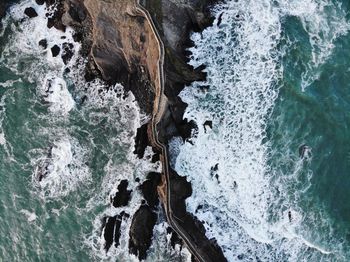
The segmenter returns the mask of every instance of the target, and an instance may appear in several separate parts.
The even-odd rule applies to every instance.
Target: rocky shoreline
[[[156,38],[150,26],[143,15],[135,10],[133,1],[127,0],[122,0],[114,2],[90,0],[35,0],[38,5],[45,5],[55,7],[54,13],[48,20],[48,27],[54,27],[63,31],[69,26],[75,29],[74,39],[82,44],[81,56],[87,58],[85,78],[88,82],[96,78],[104,80],[110,86],[121,83],[126,91],[132,91],[143,113],[151,115],[153,111],[153,104],[155,97],[155,83],[157,79],[157,64],[160,56]],[[164,92],[168,102],[166,110],[159,125],[159,138],[166,146],[171,138],[180,136],[184,140],[189,139],[196,124],[183,118],[187,106],[178,96],[185,86],[190,84],[194,81],[200,81],[206,79],[206,74],[202,71],[205,67],[194,68],[188,64],[188,48],[195,44],[189,39],[192,32],[199,32],[212,24],[213,20],[209,12],[210,6],[218,2],[217,0],[144,0],[139,3],[147,9],[151,16],[165,47],[164,62],[165,86]],[[159,199],[164,202],[163,198],[158,195],[162,187],[162,175],[158,173],[150,173],[145,181],[137,188],[143,195],[145,200],[141,203],[139,208],[133,216],[130,231],[129,251],[137,256],[140,260],[145,259],[153,237],[153,228],[157,221],[157,214],[159,207]],[[171,190],[174,213],[183,221],[181,225],[208,256],[208,261],[225,261],[222,251],[215,241],[206,239],[204,226],[197,220],[195,216],[187,212],[185,201],[192,193],[191,184],[171,169],[172,177]],[[119,243],[121,220],[129,218],[131,214],[121,213],[114,217],[105,217],[102,222],[102,236],[104,239],[106,252],[113,244],[118,247]],[[135,140],[135,153],[139,158],[143,158],[146,147],[152,145],[149,135],[149,122],[138,128]],[[132,191],[128,189],[128,181],[122,180],[118,187],[118,191],[111,201],[111,205],[118,207],[127,206]],[[70,57],[69,46],[61,52],[63,61],[68,61]],[[170,228],[172,243],[183,243]],[[153,162],[159,160],[159,152],[154,148]],[[28,9],[26,15],[30,17],[35,17],[35,10]],[[0,4],[0,18],[4,9],[6,5]],[[53,54],[59,54],[61,50],[51,50]]]

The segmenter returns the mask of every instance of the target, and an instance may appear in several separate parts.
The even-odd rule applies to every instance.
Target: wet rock
[[[69,8],[68,12],[71,18],[75,21],[79,23],[83,22],[86,18],[87,16],[85,7],[84,9],[81,4],[73,2],[70,2]]]
[[[310,156],[310,147],[309,147],[305,144],[304,144],[300,146],[299,149],[299,157],[302,158],[306,158]]]
[[[45,0],[35,0],[38,5],[43,5],[45,2]]]
[[[47,40],[45,39],[41,39],[43,40],[40,40],[38,44],[40,44],[38,45],[44,48],[42,49],[46,49],[48,45]]]
[[[134,154],[135,154],[141,159],[143,158],[146,147],[150,144],[148,139],[148,135],[147,131],[148,127],[148,124],[145,124],[143,125],[137,129],[137,133],[135,139],[135,147]]]
[[[161,176],[160,173],[152,172],[148,174],[147,179],[143,184],[139,187],[145,199],[150,207],[154,209],[156,208],[159,202],[157,188],[161,180]]]
[[[114,207],[118,207],[125,206],[127,205],[130,199],[131,193],[132,191],[127,189],[128,185],[128,181],[126,180],[122,180],[118,186],[118,191],[115,195],[113,199],[113,203],[112,203]]]
[[[173,231],[169,226],[167,229],[167,234],[171,234],[170,241],[172,247],[174,250],[176,245],[180,245],[180,251],[181,249],[183,244],[183,240],[179,237],[177,233]]]
[[[122,220],[123,215],[122,214],[111,217],[107,217],[103,218],[102,224],[104,227],[103,235],[105,242],[104,248],[107,253],[108,251],[114,242],[115,247],[119,247],[119,241],[121,233],[120,232],[120,228]]]
[[[212,128],[212,121],[208,120],[206,121],[205,121],[203,125],[206,133],[207,130],[207,128],[208,126],[211,130]]]
[[[214,167],[210,168],[214,171],[218,171],[218,167],[219,165],[217,162]]]
[[[160,154],[156,152],[156,154],[155,152],[152,156],[152,158],[151,162],[154,163],[155,163],[160,160]]]
[[[70,61],[74,54],[74,49],[73,51],[74,45],[71,43],[63,43],[62,48],[63,48],[62,59],[65,65]]]
[[[64,31],[65,31],[66,27],[62,22],[62,17],[65,11],[64,8],[64,1],[47,0],[45,1],[48,7],[55,5],[55,7],[53,15],[48,17],[47,27],[50,28],[54,27],[59,30]]]
[[[192,188],[190,182],[186,181],[186,177],[179,176],[174,170],[171,170],[171,176],[170,174],[171,180],[171,198],[172,208],[177,217],[181,218],[186,216],[187,212],[186,211],[186,206],[185,202],[186,198],[187,198],[192,195]]]
[[[223,12],[219,15],[218,19],[217,26],[221,26],[219,25],[223,22],[222,21]]]
[[[34,8],[30,7],[29,7],[27,8],[26,8],[24,12],[26,16],[27,15],[29,18],[33,18],[38,16],[38,15]]]
[[[153,229],[155,224],[157,220],[157,215],[152,211],[150,207],[146,205],[142,205],[134,215],[130,229],[129,236],[130,236],[129,243],[129,252],[137,256],[141,260],[146,259],[147,255],[147,251],[151,245],[153,234]]]
[[[58,45],[54,45],[51,49],[51,52],[53,57],[57,57],[59,55],[60,51],[60,47]]]

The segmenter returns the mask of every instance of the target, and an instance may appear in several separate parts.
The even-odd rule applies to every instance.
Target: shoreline
[[[134,94],[142,112],[152,116],[152,120],[140,127],[135,138],[135,154],[142,159],[147,146],[151,146],[154,152],[154,161],[160,158],[163,168],[160,183],[156,184],[150,192],[142,192],[147,204],[142,203],[139,209],[133,216],[130,231],[129,251],[142,259],[146,258],[148,249],[151,245],[153,228],[156,222],[155,217],[157,207],[150,205],[147,194],[156,194],[161,201],[169,224],[172,228],[174,238],[180,237],[185,243],[197,261],[226,261],[220,248],[215,241],[207,239],[204,227],[195,216],[187,212],[185,201],[192,193],[191,184],[171,169],[168,156],[168,141],[173,137],[178,136],[185,140],[189,138],[195,124],[182,118],[187,106],[178,96],[182,89],[194,81],[205,79],[206,74],[201,71],[205,67],[194,68],[187,64],[188,60],[187,48],[193,45],[190,39],[190,32],[199,31],[212,24],[212,18],[206,18],[209,14],[208,4],[217,1],[208,1],[204,4],[198,5],[193,1],[189,1],[189,5],[185,8],[179,4],[180,16],[186,14],[185,22],[180,20],[179,29],[175,35],[181,31],[176,44],[171,44],[168,39],[169,33],[158,27],[161,23],[155,12],[150,12],[150,5],[156,6],[156,1],[142,1],[144,6],[137,0],[132,3],[126,0],[111,4],[89,0],[83,2],[79,0],[34,0],[38,5],[55,6],[54,15],[48,19],[47,27],[65,31],[67,27],[71,27],[75,30],[74,40],[81,43],[80,55],[88,61],[86,66],[85,75],[86,82],[96,78],[104,80],[110,87],[119,82],[124,86],[125,92],[130,91]],[[105,233],[100,237],[105,237],[107,251],[114,241],[112,232],[120,230],[120,218],[124,216],[123,212],[117,217],[106,217],[102,223]],[[117,202],[121,199],[127,199],[130,192],[126,189],[114,198],[112,202]],[[164,9],[159,10],[164,17],[170,15],[168,2],[163,1]],[[140,223],[143,219],[147,230],[143,229]],[[156,181],[156,175],[145,181]],[[33,8],[33,16],[37,15]],[[121,9],[126,11],[120,14]],[[105,39],[109,39],[107,45]]]

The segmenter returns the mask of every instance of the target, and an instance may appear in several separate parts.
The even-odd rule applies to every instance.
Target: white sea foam
[[[45,94],[43,96],[46,101],[51,104],[50,111],[57,113],[60,113],[64,115],[68,114],[70,110],[74,109],[75,103],[72,97],[68,90],[67,85],[64,79],[57,77],[47,75],[44,81],[44,86],[43,86]]]
[[[66,65],[68,66],[72,65],[72,60],[77,59],[80,44],[74,41],[73,36],[73,29],[68,27],[65,32],[60,31],[53,27],[48,29],[47,24],[47,19],[46,14],[53,13],[44,6],[35,5],[35,1],[30,0],[21,3],[12,7],[9,12],[9,15],[5,21],[5,26],[11,22],[11,30],[14,31],[10,38],[9,42],[2,53],[0,60],[6,67],[12,70],[16,74],[25,77],[25,80],[36,84],[38,92],[49,104],[49,111],[65,115],[74,107],[74,101],[67,88],[63,75],[66,67],[61,57],[64,48],[64,43],[70,43],[73,47],[73,59]],[[39,16],[29,19],[24,13],[24,9],[30,6],[34,7]],[[61,48],[60,54],[56,57],[52,56],[51,48],[55,45]],[[38,44],[40,40],[46,40],[47,44],[47,50]],[[16,27],[12,22],[13,20],[19,22]],[[21,56],[21,61],[16,60],[19,53]],[[49,80],[51,85],[48,87]]]
[[[54,142],[52,146],[44,156],[40,159],[33,177],[34,181],[39,179],[42,180],[38,182],[44,196],[51,197],[65,196],[73,190],[75,190],[82,182],[87,183],[90,178],[89,168],[84,163],[84,151],[80,148],[78,144],[70,139],[65,137]]]
[[[193,194],[187,201],[187,208],[204,222],[208,237],[215,237],[229,261],[235,261],[240,258],[247,262],[258,258],[262,261],[303,261],[302,254],[312,247],[316,250],[322,250],[303,229],[302,224],[306,216],[295,202],[291,202],[283,195],[286,190],[284,182],[275,178],[279,175],[268,165],[269,145],[266,135],[266,125],[278,94],[278,84],[283,72],[281,61],[282,52],[279,45],[283,37],[283,21],[288,16],[296,16],[309,34],[313,52],[310,67],[316,70],[331,54],[334,40],[348,30],[345,13],[329,1],[318,0],[298,1],[272,1],[268,0],[250,1],[227,1],[216,9],[215,13],[217,17],[222,13],[222,22],[220,26],[214,25],[200,34],[194,34],[193,39],[196,44],[191,61],[194,66],[207,65],[208,80],[203,83],[195,83],[180,94],[182,98],[189,106],[184,116],[198,123],[198,131],[192,140],[194,144],[186,143],[181,146],[175,165],[179,174],[188,176],[193,185]],[[309,188],[312,172],[307,173],[306,177],[301,177],[302,159],[294,164],[294,172],[280,178],[298,183],[303,180],[301,193]],[[203,124],[207,120],[213,120],[213,129],[204,131]],[[172,151],[177,155],[176,148],[180,142],[174,139],[171,143]],[[310,259],[318,259],[319,252],[308,252]],[[210,85],[209,92],[201,92],[201,85]],[[326,5],[335,8],[330,15],[325,12]],[[288,221],[288,210],[292,212],[293,221]],[[333,252],[327,248],[327,252]]]
[[[36,220],[37,217],[35,213],[24,209],[21,209],[20,212],[21,213],[25,215],[27,219],[28,222],[32,222]]]

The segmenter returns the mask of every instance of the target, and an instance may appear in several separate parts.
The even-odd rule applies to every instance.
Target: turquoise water
[[[208,237],[215,237],[229,261],[350,261],[350,237],[349,178],[350,158],[349,126],[350,88],[350,3],[346,0],[256,0],[226,2],[213,10],[217,18],[213,25],[201,34],[192,35],[196,45],[192,50],[191,64],[196,65],[207,64],[208,80],[204,83],[195,83],[183,91],[181,96],[189,105],[186,116],[196,121],[199,128],[191,143],[185,143],[175,137],[171,144],[175,167],[179,174],[186,175],[193,185],[193,195],[187,201],[188,210],[204,221]],[[83,60],[78,56],[79,44],[72,39],[73,32],[69,30],[65,33],[46,28],[45,10],[28,0],[12,8],[4,22],[5,27],[0,36],[0,261],[135,261],[128,253],[128,231],[131,219],[123,220],[121,245],[105,253],[101,236],[101,219],[105,216],[114,216],[122,211],[109,205],[109,199],[115,192],[120,180],[127,179],[133,192],[131,203],[123,210],[132,215],[143,201],[134,179],[139,178],[143,181],[148,171],[159,170],[159,165],[150,163],[151,151],[146,152],[145,160],[136,159],[133,152],[135,129],[147,120],[147,116],[141,114],[131,94],[124,98],[122,89],[119,85],[109,90],[101,82],[86,83],[83,78]],[[180,252],[169,249],[164,218],[160,215],[148,261],[178,261]],[[55,44],[72,43],[74,56],[68,65],[64,65],[60,57],[56,58],[37,44],[42,39],[47,39],[49,48]],[[23,11],[26,6],[34,6],[40,16],[34,19],[24,19]],[[205,130],[202,124],[207,120],[213,120],[213,129]],[[308,146],[302,159],[299,154],[299,148],[304,145]],[[209,91],[203,91],[202,85],[209,86]],[[222,24],[216,24],[221,13]],[[217,164],[218,170],[213,173],[213,169]]]
[[[193,36],[196,47],[192,48],[192,65],[197,66],[203,63],[207,65],[208,80],[203,83],[195,83],[183,91],[181,96],[189,105],[185,116],[197,122],[199,128],[191,143],[183,143],[175,138],[172,143],[173,153],[177,157],[175,167],[179,174],[188,176],[194,186],[194,192],[187,202],[188,209],[206,223],[207,235],[216,238],[230,261],[350,261],[349,159],[350,51],[350,2],[337,0],[243,1],[227,1],[215,10],[216,18],[213,27]],[[208,120],[213,121],[213,129],[208,131],[201,125]],[[298,152],[302,146],[305,150],[303,158]],[[217,24],[220,15],[222,19],[221,25]],[[209,90],[203,90],[203,86],[209,86]],[[213,173],[215,165],[219,169]]]
[[[34,0],[29,0],[13,6],[4,20],[4,30],[0,32],[0,205],[0,261],[136,261],[135,257],[130,255],[128,251],[129,228],[133,214],[141,204],[142,197],[137,188],[136,177],[142,183],[146,178],[147,172],[159,170],[159,163],[151,164],[152,150],[147,150],[145,160],[138,160],[133,153],[136,128],[147,120],[147,116],[141,114],[132,94],[124,94],[122,86],[108,87],[98,81],[87,83],[84,79],[84,61],[79,56],[80,44],[73,41],[73,31],[69,28],[65,33],[46,27],[47,20],[45,7],[36,5]],[[153,235],[155,240],[149,252],[148,261],[160,261],[165,258],[170,261],[179,259],[183,252],[163,248],[170,245],[166,233],[167,226],[161,214]],[[113,247],[106,254],[101,236],[102,217],[118,215],[122,210],[132,216],[122,220],[120,245],[117,249]],[[110,203],[110,198],[116,193],[118,184],[124,179],[129,179],[129,189],[133,190],[131,200],[128,206],[122,209],[113,207]],[[56,44],[62,47],[66,43],[71,43],[73,47],[73,57],[66,66],[60,57],[53,57],[50,48]],[[24,17],[23,10],[32,5],[40,15],[32,20]],[[46,50],[38,44],[41,39],[47,39],[48,48]]]

